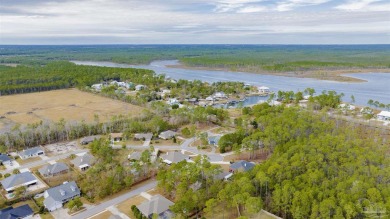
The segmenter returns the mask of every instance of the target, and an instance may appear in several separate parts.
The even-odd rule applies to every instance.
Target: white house
[[[210,96],[208,96],[208,98],[207,96],[205,100],[208,101],[214,101],[214,97]]]
[[[135,88],[136,91],[144,90],[146,87],[147,86],[143,85],[139,84],[141,85],[136,85]]]
[[[265,86],[262,86],[258,87],[258,92],[261,93],[269,93],[270,92],[270,88]]]
[[[30,148],[22,151],[18,153],[19,157],[22,159],[27,159],[31,157],[36,157],[41,155],[45,155],[44,150],[39,146],[31,148]]]
[[[93,89],[97,91],[101,91],[104,86],[103,84],[94,84],[90,87]]]
[[[378,119],[381,120],[386,121],[390,121],[390,112],[388,111],[381,111],[377,116]]]
[[[63,204],[75,198],[80,196],[80,190],[77,186],[77,184],[73,181],[71,182],[67,182],[63,184],[49,189],[44,192],[44,197],[45,199],[43,203],[44,203],[45,208],[49,211],[53,211],[57,209],[62,208]]]
[[[175,98],[171,98],[166,102],[170,105],[175,105],[175,104],[179,105],[181,103]]]
[[[212,96],[217,99],[222,99],[227,98],[226,94],[223,92],[217,92]]]
[[[339,105],[339,108],[343,110],[347,110],[351,111],[356,109],[356,107],[354,105],[342,103],[342,104]]]

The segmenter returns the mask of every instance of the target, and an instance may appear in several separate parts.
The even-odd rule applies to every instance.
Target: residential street
[[[41,160],[25,164],[18,167],[16,168],[20,169],[29,168],[33,168],[44,164],[50,161],[54,161],[66,158],[72,154],[75,154],[87,152],[89,151],[86,149],[83,149],[79,150],[73,151],[59,155],[52,157],[47,158],[49,159]],[[1,174],[11,173],[14,170],[12,169],[6,169],[8,170],[4,170],[0,171]]]
[[[157,185],[157,181],[153,181],[143,186],[133,190],[127,193],[110,200],[107,201],[95,206],[91,207],[85,211],[82,212],[70,218],[73,219],[83,219],[91,217],[103,211],[111,206],[114,206],[128,199],[138,195],[142,192],[145,192],[153,188]],[[130,210],[130,205],[129,208]]]

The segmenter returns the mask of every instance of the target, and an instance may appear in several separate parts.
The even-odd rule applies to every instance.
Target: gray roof
[[[15,219],[24,218],[28,216],[33,215],[33,211],[32,210],[29,206],[30,205],[26,204],[16,208],[10,207],[0,210],[0,218],[5,219]]]
[[[220,173],[216,175],[215,174],[213,178],[216,180],[222,180],[227,176],[232,173],[226,172],[222,172]]]
[[[87,144],[94,141],[96,139],[100,139],[101,137],[100,135],[96,135],[94,136],[89,136],[82,138],[80,142],[83,144]]]
[[[7,156],[9,155],[4,154],[0,154],[0,162],[10,161],[11,159]]]
[[[217,135],[216,136],[212,136],[208,137],[208,141],[211,142],[215,142],[213,143],[218,144],[219,140],[220,140],[221,136]]]
[[[171,138],[176,135],[176,132],[169,130],[167,131],[161,132],[159,135],[159,137],[162,137],[168,139],[166,138]]]
[[[156,195],[152,197],[151,200],[144,202],[136,207],[146,216],[149,216],[153,214],[158,214],[158,215],[170,209],[169,208],[169,207],[174,204],[174,203],[164,197],[160,195]]]
[[[145,140],[151,140],[153,136],[153,134],[151,133],[138,133],[134,135],[134,138],[137,139],[141,139],[145,138]]]
[[[80,195],[80,190],[74,180],[70,182],[66,183],[46,190],[48,196],[44,201],[45,206],[49,208],[55,201],[63,203],[64,201],[76,196]]]
[[[184,160],[189,159],[189,156],[186,155],[179,152],[168,152],[168,153],[161,156],[163,158],[161,159],[167,160],[173,163],[178,163]]]
[[[37,153],[42,151],[43,153],[43,149],[39,146],[31,148],[21,151],[22,152],[19,152],[20,157],[21,156],[30,156],[34,154],[38,154]]]
[[[1,183],[4,189],[6,189],[6,190],[13,187],[18,186],[31,181],[36,180],[37,180],[36,177],[29,172],[25,172],[13,175],[12,175],[2,180]]]
[[[235,170],[241,169],[245,171],[247,171],[251,169],[256,165],[250,162],[248,162],[244,160],[239,160],[241,161],[238,161],[230,165],[230,169]]]
[[[53,164],[47,165],[43,167],[38,170],[41,175],[50,175],[59,173],[66,170],[69,170],[68,166],[64,163],[57,163]]]
[[[131,160],[140,160],[141,156],[142,153],[137,151],[138,152],[134,152],[128,156],[128,159]]]
[[[92,165],[93,161],[94,161],[94,157],[91,155],[87,153],[85,153],[85,154],[81,156],[77,156],[76,158],[71,161],[71,163],[78,167],[84,165]]]

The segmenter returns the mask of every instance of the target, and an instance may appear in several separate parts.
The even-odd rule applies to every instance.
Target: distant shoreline
[[[349,69],[327,70],[310,70],[306,71],[286,72],[273,72],[261,70],[255,70],[251,71],[244,68],[240,68],[234,71],[228,68],[199,67],[189,66],[182,63],[175,65],[166,65],[166,67],[171,68],[198,70],[222,71],[235,72],[242,72],[258,74],[269,75],[283,76],[288,77],[305,78],[309,78],[313,79],[333,81],[358,83],[367,82],[366,80],[360,79],[352,76],[348,76],[345,74],[362,73],[369,73],[373,72],[378,73],[390,73],[390,68],[379,69],[377,68],[357,68]]]

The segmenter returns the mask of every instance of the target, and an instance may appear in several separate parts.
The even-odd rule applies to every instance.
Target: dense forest
[[[267,210],[284,218],[364,218],[377,214],[384,216],[386,211],[390,212],[390,164],[388,144],[387,140],[377,133],[364,127],[349,124],[344,121],[332,118],[325,113],[314,113],[293,107],[273,106],[264,103],[256,106],[240,118],[245,121],[237,127],[242,135],[237,135],[238,140],[236,144],[245,151],[254,151],[259,150],[268,151],[270,155],[268,159],[258,165],[249,172],[235,174],[232,181],[221,183],[206,174],[215,174],[214,170],[202,169],[202,165],[182,164],[172,165],[168,171],[159,173],[159,187],[168,194],[173,194],[176,202],[172,209],[176,213],[180,215],[188,215],[202,210],[207,218],[213,218],[217,215],[228,214],[232,211],[235,217],[244,216],[251,217],[262,208]],[[196,190],[192,189],[182,190],[197,181],[201,182],[201,187]],[[171,174],[172,171],[179,174]],[[189,169],[194,171],[183,171]]]
[[[232,70],[244,70],[252,72],[263,71],[273,71],[277,72],[282,71],[328,69],[365,68],[390,68],[390,47],[386,45],[288,45],[98,45],[92,45],[88,46],[2,46],[0,52],[0,63],[9,63],[34,65],[39,64],[46,64],[54,60],[64,60],[109,61],[118,63],[139,64],[147,64],[154,60],[168,60],[177,59],[188,66],[200,67],[225,68]]]

